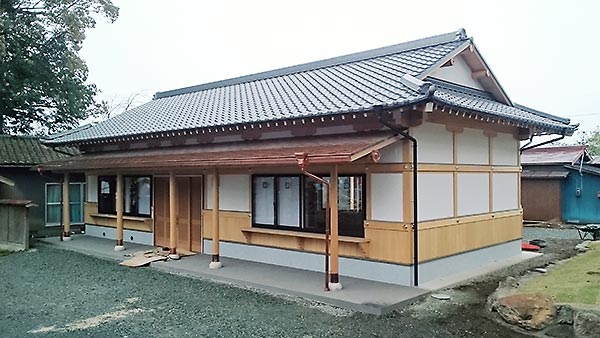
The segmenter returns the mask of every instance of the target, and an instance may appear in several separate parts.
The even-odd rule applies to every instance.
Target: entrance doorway
[[[202,176],[180,176],[176,177],[177,191],[177,225],[176,229],[177,243],[177,248],[197,252],[201,252],[201,239],[202,181]],[[170,220],[169,199],[169,177],[155,177],[154,182],[155,205],[154,214],[155,221],[154,230],[154,240],[156,246],[169,247],[170,243],[170,237],[169,224]]]

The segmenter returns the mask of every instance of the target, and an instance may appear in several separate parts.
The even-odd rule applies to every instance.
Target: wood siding
[[[522,203],[524,215],[524,219],[530,221],[559,221],[562,219],[561,210],[561,180],[542,180],[522,179],[521,182],[522,187],[521,192]]]

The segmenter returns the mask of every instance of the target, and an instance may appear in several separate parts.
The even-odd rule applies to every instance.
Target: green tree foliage
[[[600,126],[595,131],[587,132],[585,131],[581,132],[579,141],[577,142],[580,144],[586,145],[588,150],[592,156],[600,156]]]
[[[95,27],[95,19],[103,17],[114,23],[118,16],[118,8],[109,0],[0,0],[0,120],[3,116],[4,131],[10,133],[31,133],[40,129],[46,132],[60,131],[77,125],[79,121],[86,118],[101,106],[94,101],[94,97],[98,91],[95,85],[87,83],[88,71],[86,64],[78,55],[85,37],[86,29]]]

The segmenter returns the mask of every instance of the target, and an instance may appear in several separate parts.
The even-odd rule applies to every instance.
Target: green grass
[[[10,251],[0,250],[0,257],[9,255],[11,253]]]
[[[525,283],[519,288],[519,292],[526,293],[532,293],[539,292],[545,295],[553,298],[555,302],[577,304],[600,305],[600,243],[593,243],[587,252],[572,259],[552,269],[546,274],[536,277]]]

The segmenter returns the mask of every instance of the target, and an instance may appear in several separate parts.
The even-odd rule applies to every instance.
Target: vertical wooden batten
[[[222,263],[220,262],[219,251],[219,217],[220,217],[219,213],[220,209],[219,200],[219,187],[220,183],[218,170],[215,169],[213,173],[212,196],[212,258],[208,268],[215,269],[222,268]]]
[[[63,211],[62,217],[64,226],[63,239],[66,241],[71,240],[70,219],[70,196],[69,192],[70,180],[70,174],[65,172],[63,183],[62,190],[63,188],[62,199]]]
[[[338,166],[334,165],[331,169],[330,174],[330,186],[329,190],[330,194],[329,199],[330,210],[331,250],[330,260],[331,265],[329,289],[333,291],[342,290],[342,285],[339,281],[339,253],[338,208]]]
[[[114,248],[115,251],[123,251],[125,248],[123,242],[123,215],[124,211],[123,209],[124,205],[123,200],[123,177],[122,173],[118,173],[116,180],[116,187],[115,206],[117,219],[116,222],[116,244]]]
[[[169,174],[169,237],[170,257],[174,258],[178,258],[177,251],[176,246],[177,248],[177,194],[176,179],[175,174],[172,170]]]

